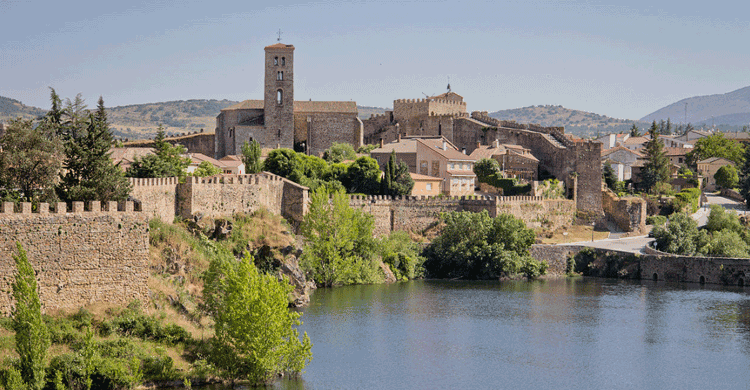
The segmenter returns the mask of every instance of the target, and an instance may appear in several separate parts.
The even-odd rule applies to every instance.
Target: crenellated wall
[[[4,276],[0,282],[0,291],[10,291],[16,269],[13,255],[17,254],[16,241],[22,244],[37,275],[40,296],[45,311],[60,309],[73,309],[92,303],[99,303],[123,305],[137,299],[145,302],[149,300],[148,275],[148,213],[135,211],[133,202],[85,203],[81,202],[48,204],[42,202],[33,213],[31,203],[14,204],[5,202],[0,211],[0,272]],[[0,294],[0,312],[8,314],[11,308],[11,294]]]
[[[129,178],[132,188],[130,197],[138,201],[142,208],[142,211],[151,218],[157,217],[165,222],[171,223],[175,216],[177,211],[176,197],[179,180],[175,177],[170,178]]]
[[[350,205],[374,217],[376,236],[384,235],[394,231],[422,231],[438,222],[439,213],[453,211],[466,211],[479,212],[486,210],[492,218],[502,213],[510,214],[521,219],[530,227],[536,227],[545,226],[553,229],[571,222],[575,213],[575,203],[571,200],[550,200],[526,196],[502,197],[481,197],[476,199],[464,197],[425,197],[351,196]]]

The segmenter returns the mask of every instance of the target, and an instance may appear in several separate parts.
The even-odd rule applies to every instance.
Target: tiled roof
[[[225,162],[217,160],[200,153],[190,153],[186,155],[191,159],[192,163],[197,165],[204,161],[207,161],[217,167],[223,167],[227,166]]]
[[[734,165],[735,164],[731,161],[721,157],[712,157],[710,158],[699,161],[698,160],[698,164],[710,164],[718,162],[720,163],[723,161],[729,164],[730,164]]]
[[[246,100],[239,103],[225,108],[220,111],[226,111],[244,109],[264,109],[264,100]]]
[[[110,148],[111,155],[110,156],[114,164],[122,163],[120,165],[129,166],[133,162],[136,157],[141,158],[145,156],[150,154],[154,154],[154,148],[148,147],[140,148],[142,147],[126,147],[122,148]]]
[[[317,112],[340,113],[347,113],[358,114],[356,102],[350,101],[294,101],[294,112],[307,112],[312,113]],[[257,109],[261,110],[264,109],[264,100],[246,100],[244,101],[229,107],[222,109],[222,111]]]
[[[665,155],[670,156],[681,156],[686,155],[689,151],[693,150],[688,148],[670,147],[665,147],[664,149]]]
[[[410,172],[409,174],[414,181],[442,181],[443,179],[439,177],[435,177],[426,175],[419,174]]]
[[[631,137],[624,141],[624,144],[628,144],[632,145],[637,144],[641,144],[645,143],[649,141],[649,138],[645,137]]]
[[[445,148],[447,149],[443,150],[442,146],[444,141],[440,139],[416,139],[416,141],[428,147],[449,160],[457,160],[474,161],[477,160],[449,146]]]
[[[602,157],[607,156],[617,151],[623,151],[634,154],[637,157],[643,157],[645,156],[641,153],[637,151],[629,149],[623,146],[618,146],[613,148],[607,149],[601,151],[601,155]]]
[[[403,153],[416,153],[416,140],[414,139],[407,138],[401,140],[401,142],[394,141],[390,143],[386,144],[381,148],[372,149],[371,153],[390,153],[395,150],[396,154]]]
[[[276,44],[270,45],[265,47],[265,49],[294,49],[294,46],[280,43],[278,43]]]

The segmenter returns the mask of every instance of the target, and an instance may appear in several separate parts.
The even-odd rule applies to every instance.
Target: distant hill
[[[697,125],[718,125],[741,126],[750,124],[750,86],[726,93],[693,97],[681,100],[658,110],[642,118],[641,121],[648,122],[670,118],[673,122],[680,123],[685,122],[686,106],[687,102],[687,122]]]
[[[238,103],[238,101],[194,99],[187,100],[151,103],[112,107],[107,108],[110,125],[116,138],[131,139],[146,139],[155,136],[159,124],[163,125],[168,135],[200,131],[211,132],[215,130],[216,117],[222,109]],[[19,101],[0,96],[0,121],[6,122],[19,116],[26,119],[32,119],[44,115],[47,110],[25,105]],[[360,118],[364,119],[368,118],[373,114],[381,114],[385,112],[385,108],[373,107],[358,107]]]
[[[581,137],[587,137],[616,132],[628,132],[634,122],[641,128],[648,127],[648,124],[629,120],[613,118],[593,113],[552,105],[539,105],[512,109],[502,110],[489,113],[491,117],[503,120],[513,120],[519,123],[532,123],[544,126],[564,126],[567,133],[575,134]]]

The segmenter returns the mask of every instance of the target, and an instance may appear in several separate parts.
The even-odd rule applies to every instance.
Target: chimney
[[[462,148],[462,152],[465,156],[466,154],[466,148]]]
[[[481,145],[481,142],[479,141],[477,141],[476,148],[479,149]]]
[[[499,148],[499,140],[497,139],[495,139],[493,143],[493,147],[495,148]]]
[[[447,144],[445,140],[446,139],[443,139],[442,144],[442,150],[445,151],[447,150]]]
[[[398,141],[400,144],[401,140],[401,134],[399,131],[398,136]]]
[[[383,148],[384,146],[384,140],[381,136],[380,141],[380,148]]]

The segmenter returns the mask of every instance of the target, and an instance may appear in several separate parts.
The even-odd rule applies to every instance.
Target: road
[[[635,253],[642,253],[645,246],[655,239],[645,236],[635,236],[637,237],[616,238],[591,241],[585,241],[573,243],[560,244],[563,245],[583,245],[598,248],[614,250]],[[707,200],[707,204],[691,216],[697,221],[699,226],[704,226],[707,222],[707,217],[710,210],[707,206],[715,204],[720,205],[726,209],[734,210],[741,214],[749,212],[743,203],[730,199],[716,195],[706,194]]]

